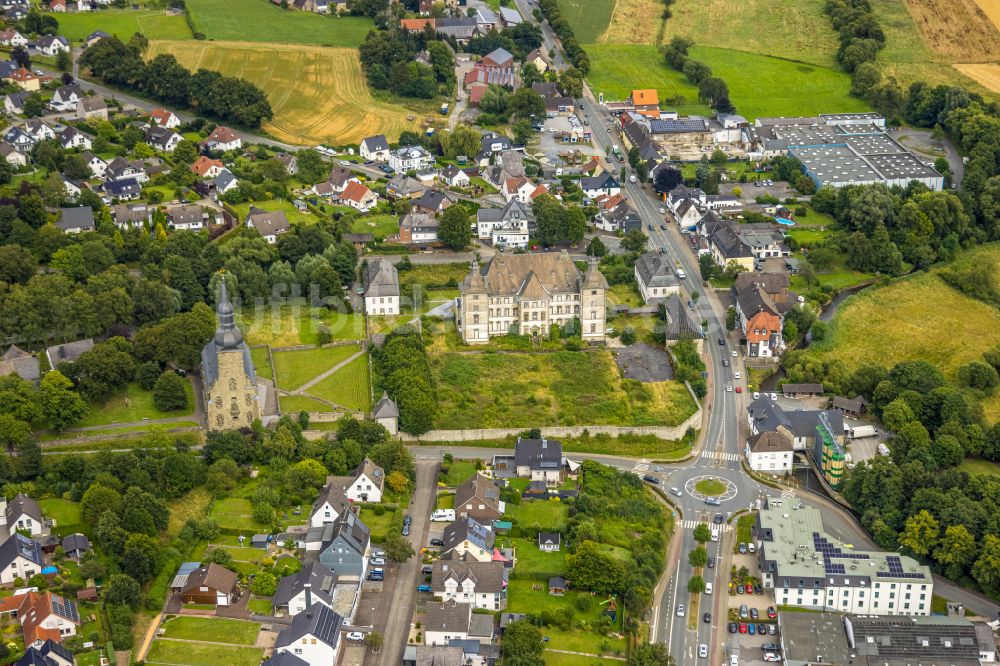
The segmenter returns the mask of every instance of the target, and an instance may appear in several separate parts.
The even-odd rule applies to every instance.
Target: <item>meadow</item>
[[[366,411],[371,405],[368,354],[361,355],[349,362],[329,376],[309,389],[308,393],[347,408],[362,411]]]
[[[669,106],[682,114],[710,115],[711,111],[707,106],[699,103],[697,88],[688,82],[684,74],[668,68],[662,56],[653,45],[631,44],[589,44],[584,47],[590,58],[591,69],[587,79],[594,94],[603,93],[606,100],[623,100],[629,97],[633,89],[646,88],[655,88],[658,92],[661,103],[672,97],[683,97],[684,103]]]
[[[191,39],[192,35],[183,16],[169,16],[162,10],[109,9],[93,12],[83,12],[61,13],[55,15],[59,25],[59,33],[74,42],[84,41],[94,31],[101,30],[126,42],[134,33],[139,32],[151,39],[159,39],[182,40]]]
[[[373,24],[370,18],[351,16],[323,16],[304,11],[284,10],[272,3],[258,0],[232,0],[223,3],[216,0],[188,0],[187,4],[197,29],[211,40],[224,40],[355,48],[360,45]]]
[[[228,645],[216,645],[161,638],[154,641],[145,659],[145,664],[168,664],[174,666],[215,666],[220,663],[230,666],[258,666],[263,657],[263,649]]]
[[[290,351],[273,352],[276,373],[277,387],[286,390],[294,390],[321,374],[341,363],[357,353],[361,349],[356,345],[344,345],[340,346]]]
[[[152,391],[146,391],[134,383],[129,383],[123,392],[113,396],[100,405],[92,405],[88,413],[76,427],[83,427],[135,422],[151,419],[167,418],[190,415],[194,413],[194,393],[190,383],[185,383],[185,389],[188,396],[188,409],[169,412],[162,412],[154,406]]]
[[[268,345],[276,347],[317,344],[318,339],[318,331],[320,323],[328,327],[332,340],[359,340],[364,338],[364,316],[360,314],[348,314],[317,307],[309,307],[305,305],[305,299],[300,298],[287,305],[263,306],[259,308],[243,307],[237,314],[238,324],[243,331],[249,345]]]
[[[338,144],[356,143],[366,136],[383,132],[390,141],[395,141],[403,130],[419,128],[418,112],[411,112],[400,104],[383,101],[373,97],[361,70],[357,50],[351,47],[331,48],[290,44],[283,44],[264,49],[252,42],[155,41],[147,52],[148,59],[168,52],[191,71],[201,68],[216,70],[226,75],[243,77],[257,85],[267,94],[275,117],[263,123],[262,129],[277,139],[295,144],[313,145],[324,142]],[[219,4],[220,9],[237,18],[241,25],[252,25],[226,4]],[[325,23],[334,20],[303,15]],[[259,3],[263,9],[272,9],[267,3]],[[251,35],[239,35],[239,39],[250,39]]]
[[[616,8],[615,0],[558,0],[558,6],[562,15],[570,24],[579,43],[585,44],[598,42],[611,22],[613,12]]]
[[[163,624],[164,637],[188,640],[199,640],[240,645],[253,645],[259,632],[260,625],[256,623],[232,619],[192,617],[182,616],[169,619]]]

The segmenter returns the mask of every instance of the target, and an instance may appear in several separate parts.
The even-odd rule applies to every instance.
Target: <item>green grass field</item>
[[[694,413],[696,405],[682,384],[676,382],[642,383],[621,379],[609,351],[602,350],[593,352],[558,352],[542,354],[500,353],[473,355],[448,353],[432,356],[432,364],[438,386],[439,412],[434,427],[449,429],[492,427],[530,427],[542,424],[585,425],[677,425]]]
[[[504,546],[513,545],[516,549],[516,568],[520,574],[535,576],[562,576],[565,572],[565,565],[566,551],[562,550],[555,552],[543,552],[538,548],[536,540],[523,538],[515,538],[511,539],[502,539]]]
[[[633,89],[656,88],[662,106],[668,98],[680,96],[684,98],[683,104],[668,105],[682,115],[694,114],[710,115],[711,111],[707,106],[699,103],[697,88],[688,82],[684,74],[668,68],[662,56],[653,45],[589,44],[584,47],[591,61],[591,68],[587,78],[594,95],[603,93],[606,100],[623,100],[629,97]]]
[[[259,632],[260,624],[252,622],[230,619],[182,616],[169,619],[163,624],[164,636],[170,638],[193,640],[199,640],[222,643],[230,643],[236,645],[253,645]]]
[[[258,666],[263,658],[263,649],[259,648],[232,646],[213,645],[161,638],[155,640],[146,657],[145,664],[166,664],[180,666],[216,666],[223,663],[229,666]]]
[[[279,397],[279,405],[282,413],[294,415],[301,411],[314,412],[328,412],[335,411],[331,406],[303,395],[283,395]]]
[[[448,466],[445,483],[449,487],[457,487],[475,475],[476,471],[476,462],[469,460],[456,460],[450,464],[443,463]]]
[[[309,224],[314,223],[319,220],[315,215],[310,212],[301,212],[294,206],[292,202],[285,199],[274,199],[272,200],[265,200],[248,203],[237,204],[234,208],[239,214],[241,220],[245,220],[251,207],[267,211],[282,211],[291,224]]]
[[[247,604],[247,608],[253,613],[259,615],[271,615],[272,611],[272,603],[270,599],[266,598],[251,598]]]
[[[838,69],[731,50],[697,46],[691,50],[691,55],[710,66],[714,74],[728,83],[731,100],[739,113],[750,120],[764,116],[790,116],[837,112],[862,112],[872,110],[866,101],[849,96],[851,77]]]
[[[60,535],[66,535],[76,531],[82,531],[88,529],[86,525],[82,524],[79,503],[59,498],[46,498],[37,501],[45,517],[56,521],[55,531]]]
[[[421,285],[425,291],[444,288],[457,288],[469,273],[469,265],[465,263],[451,263],[447,264],[423,264],[413,265],[410,269],[399,272],[400,287],[402,291],[408,291],[415,285]]]
[[[284,10],[270,2],[261,2],[257,0],[234,0],[224,3],[213,0],[189,0],[187,5],[193,17],[196,27],[211,40],[224,40],[297,44],[337,47],[358,47],[374,23],[369,18],[347,16],[343,17],[323,16],[304,11]]]
[[[543,611],[555,612],[565,608],[571,610],[574,616],[574,622],[582,620],[593,626],[600,622],[603,608],[600,597],[569,590],[562,597],[548,595],[545,581],[525,580],[511,580],[508,589],[507,612],[539,614]],[[604,638],[594,631],[589,631],[575,628],[565,631],[553,626],[543,628],[542,633],[551,639],[545,645],[548,649],[569,651],[595,655],[599,653],[601,643],[606,640],[612,651],[623,653],[625,648],[624,639]],[[587,598],[589,609],[585,611],[578,610],[576,604],[577,599],[582,597]],[[573,664],[592,663],[589,659],[585,660],[578,655],[572,655],[574,659]],[[618,613],[619,627],[623,614]],[[618,661],[613,663],[621,664],[625,662]]]
[[[256,309],[248,307],[242,308],[238,314],[238,323],[250,345],[269,345],[273,348],[306,344],[316,344],[318,340],[317,334],[320,322],[329,328],[332,340],[359,340],[364,338],[364,316],[360,314],[347,314],[316,307],[312,308],[305,306],[305,299],[296,299],[294,304]]]
[[[151,39],[169,39],[178,40],[191,39],[192,35],[183,16],[167,16],[163,10],[153,10],[109,9],[92,12],[75,12],[53,14],[59,24],[59,33],[74,42],[82,41],[93,32],[101,30],[126,42],[134,33],[139,32]]]
[[[578,41],[582,44],[596,43],[607,28],[611,20],[615,2],[606,0],[558,0],[558,6],[564,18],[569,22]]]
[[[194,393],[190,383],[185,383],[185,387],[188,397],[188,409],[169,412],[162,412],[154,406],[152,392],[143,390],[136,383],[129,383],[124,392],[109,399],[101,405],[93,405],[87,414],[77,427],[84,427],[137,422],[147,419],[153,419],[186,416],[194,413]]]
[[[383,515],[377,516],[373,508],[366,507],[362,507],[360,517],[362,521],[371,531],[371,536],[372,540],[378,543],[384,543],[388,537],[389,531],[393,528],[396,518],[396,512],[387,508]]]
[[[216,498],[209,513],[209,517],[216,519],[220,525],[256,532],[269,528],[253,519],[250,500],[238,497]]]
[[[372,233],[377,237],[382,239],[393,236],[398,234],[399,228],[399,222],[397,217],[392,215],[371,215],[356,218],[352,223],[350,230],[353,233]]]
[[[505,516],[516,521],[521,528],[539,529],[545,531],[558,531],[566,525],[568,518],[568,506],[558,501],[531,500],[523,501],[519,504],[508,504]]]
[[[982,459],[974,458],[965,458],[958,468],[960,470],[972,474],[993,475],[1000,476],[1000,464]]]
[[[309,393],[347,408],[364,411],[370,407],[369,369],[367,352],[350,362],[325,379],[309,389]]]
[[[251,349],[251,355],[256,373],[260,377],[268,379],[273,379],[273,371],[270,364],[269,356],[267,347],[256,347]]]
[[[326,371],[349,358],[361,349],[356,345],[345,345],[341,346],[302,350],[273,352],[278,387],[285,390],[294,390]]]

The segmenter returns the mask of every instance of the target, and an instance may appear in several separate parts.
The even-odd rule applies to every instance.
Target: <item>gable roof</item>
[[[544,439],[523,439],[519,438],[515,446],[515,465],[519,467],[526,466],[531,470],[552,471],[558,471],[562,464],[562,449],[560,441]]]
[[[263,211],[252,206],[248,216],[248,222],[263,236],[277,235],[290,229],[290,224],[283,211]]]
[[[13,499],[8,502],[5,513],[8,525],[13,524],[22,515],[27,515],[40,523],[44,520],[41,509],[37,502],[27,495],[23,493],[18,493]]]
[[[491,551],[495,542],[495,535],[489,527],[471,518],[462,518],[444,527],[442,539],[445,545],[441,548],[443,553],[451,551],[466,540],[481,549]]]
[[[315,597],[324,601],[331,606],[333,601],[333,591],[337,582],[337,575],[317,560],[305,566],[295,574],[281,578],[273,598],[273,604],[277,606],[286,605],[295,597],[303,592],[307,583],[311,585],[310,594]]]
[[[11,374],[16,374],[26,381],[37,381],[40,377],[39,359],[32,354],[24,351],[13,344],[0,358],[0,376]]]
[[[634,105],[658,105],[659,103],[657,90],[653,89],[637,89],[632,91],[631,96],[631,100]]]
[[[348,200],[360,203],[374,193],[366,186],[359,182],[353,180],[348,182],[340,196],[340,200]]]
[[[442,210],[446,202],[450,204],[450,201],[444,193],[437,189],[428,189],[421,196],[414,201],[413,205],[436,211]]]
[[[455,600],[428,604],[425,610],[426,618],[425,623],[425,631],[434,632],[467,633],[471,616],[472,606],[467,603],[461,603]]]
[[[654,251],[640,256],[636,262],[635,267],[643,283],[648,287],[669,287],[678,286],[679,282],[665,254]]]
[[[620,188],[620,183],[608,172],[604,172],[596,176],[583,178],[580,181],[580,187],[583,191],[601,189]]]
[[[363,475],[372,480],[379,489],[383,489],[385,475],[383,469],[377,465],[369,458],[365,457],[354,473],[354,480]]]
[[[171,117],[177,118],[173,112],[166,109],[157,108],[150,111],[150,117],[154,124],[163,127],[170,121]]]
[[[63,663],[75,664],[73,654],[68,649],[51,639],[46,639],[44,643],[37,648],[33,645],[29,646],[25,653],[13,666],[58,666]],[[62,661],[58,661],[48,655],[54,655]]]
[[[263,662],[261,666],[310,666],[310,664],[299,657],[290,652],[277,652],[268,659]]]
[[[45,353],[51,367],[56,368],[60,362],[71,362],[77,360],[81,354],[93,348],[94,342],[92,338],[88,338],[52,346],[47,348]]]
[[[396,403],[388,396],[385,390],[381,398],[373,407],[372,414],[373,418],[377,419],[382,418],[398,418],[400,414]]]
[[[275,648],[287,648],[309,634],[333,648],[337,647],[344,618],[321,603],[316,602],[309,609],[294,616],[291,625],[280,631],[275,644]]]
[[[494,510],[499,511],[499,489],[492,480],[478,471],[475,475],[456,489],[455,503],[456,508],[474,498]]]
[[[327,502],[337,511],[338,515],[347,510],[350,505],[344,494],[346,477],[338,477],[330,476],[311,508],[310,518]]]
[[[19,557],[29,560],[39,566],[43,566],[44,562],[40,545],[33,540],[19,533],[15,532],[2,544],[0,544],[0,568],[8,567]]]
[[[398,275],[395,266],[385,258],[377,257],[368,262],[364,275],[365,297],[398,297],[400,293]]]
[[[199,177],[203,177],[214,167],[219,169],[223,169],[224,165],[221,161],[213,159],[207,156],[202,155],[189,167],[191,171],[198,175]]]
[[[324,543],[340,538],[343,543],[350,547],[356,552],[363,555],[366,551],[370,543],[370,530],[353,511],[344,511],[333,524],[330,533],[330,538],[323,538]],[[328,536],[324,532],[324,537]]]
[[[96,95],[91,96],[86,96],[82,98],[78,102],[86,112],[95,111],[107,108],[107,105],[103,97]]]
[[[361,143],[368,151],[373,152],[388,150],[389,146],[386,137],[382,134],[378,134],[364,139]]]
[[[185,586],[181,589],[182,593],[190,592],[203,587],[228,594],[232,591],[237,581],[237,574],[216,563],[211,563],[206,566],[203,566],[189,574]]]
[[[61,545],[66,552],[81,551],[90,550],[92,547],[91,543],[87,537],[81,533],[75,533],[66,537],[62,540]]]
[[[449,580],[454,580],[460,585],[466,580],[474,581],[476,593],[499,593],[506,587],[508,574],[502,562],[496,561],[485,562],[437,560],[433,566],[431,588],[436,591],[444,589],[445,583]]]
[[[241,138],[231,129],[221,125],[217,125],[207,138],[202,143],[202,145],[210,145],[213,143],[228,143],[235,142]]]
[[[39,640],[45,640],[62,641],[62,635],[59,629],[48,628],[41,625],[53,614],[64,620],[79,625],[81,621],[78,609],[75,602],[64,598],[51,592],[39,593],[31,591],[26,594],[18,610],[18,616],[21,622],[25,643],[29,645]]]
[[[748,445],[751,451],[755,453],[780,452],[790,452],[794,449],[791,439],[786,435],[784,427],[780,427],[776,431],[762,431],[748,439]]]
[[[511,53],[502,47],[498,47],[498,48],[486,55],[480,62],[486,66],[504,67],[513,65],[514,57]]]
[[[78,228],[85,230],[91,230],[95,228],[94,216],[92,208],[88,206],[79,206],[81,207],[64,208],[60,208],[61,214],[55,225],[61,229],[66,230]]]
[[[552,545],[560,545],[561,541],[561,534],[558,532],[539,532],[537,538],[537,544],[540,546],[549,544]]]

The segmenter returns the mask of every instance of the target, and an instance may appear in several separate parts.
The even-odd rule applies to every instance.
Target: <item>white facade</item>
[[[279,652],[288,652],[297,656],[312,666],[328,666],[337,663],[338,651],[337,646],[331,646],[324,641],[311,634],[306,634],[290,645],[275,648]]]
[[[435,159],[427,150],[419,146],[412,146],[399,149],[395,151],[391,151],[388,158],[388,162],[391,169],[397,173],[404,173],[410,171],[416,171],[433,166]]]
[[[472,604],[474,608],[489,610],[502,610],[503,595],[499,592],[477,592],[474,580],[467,578],[460,584],[452,578],[444,581],[443,590],[433,590],[433,595],[441,597],[443,601],[455,601]]]
[[[765,452],[752,452],[748,443],[745,447],[744,453],[752,470],[763,472],[784,472],[791,471],[793,459],[793,451]]]
[[[827,578],[827,584],[822,587],[805,589],[794,586],[775,587],[775,601],[779,604],[817,610],[825,610],[863,615],[929,615],[931,611],[932,582],[890,582],[882,581],[865,584],[862,580],[856,578],[854,584],[850,585],[850,577],[837,576],[833,578]],[[764,576],[766,588],[771,574]],[[779,584],[783,582],[779,576]]]
[[[382,490],[377,483],[366,474],[362,473],[345,489],[345,496],[353,502],[372,502],[377,503],[382,501]]]
[[[306,592],[304,588],[296,595],[291,598],[288,603],[288,614],[291,618],[307,609],[306,600]],[[318,595],[312,594],[310,598],[313,604],[319,603],[333,610],[326,600]]]
[[[40,573],[41,566],[26,558],[19,556],[15,558],[11,564],[0,571],[0,584],[12,584],[18,577],[26,581],[36,574]]]
[[[529,465],[517,466],[517,476],[520,478],[528,478],[532,481],[542,481],[549,485],[558,485],[561,481],[561,469],[531,469]]]
[[[494,227],[489,237],[492,241],[494,248],[523,249],[528,247],[530,237],[527,220],[522,219],[508,221],[508,223]]]
[[[26,513],[23,513],[7,526],[10,531],[21,531],[26,532],[32,536],[36,536],[43,533],[43,524]]]
[[[370,315],[398,315],[400,312],[399,296],[377,296],[375,297],[365,297],[365,312]]]
[[[336,521],[340,514],[337,509],[329,501],[325,501],[310,515],[310,527],[322,527],[323,525],[332,523]]]

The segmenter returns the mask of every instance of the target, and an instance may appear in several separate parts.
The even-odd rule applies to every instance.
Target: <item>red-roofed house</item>
[[[241,148],[242,144],[241,138],[231,129],[222,125],[218,125],[204,141],[202,141],[201,146],[209,150],[218,151],[224,151],[235,150]]]
[[[503,183],[501,191],[506,201],[510,201],[514,199],[521,203],[529,203],[531,195],[536,189],[536,185],[526,178],[527,177],[519,177],[507,178]]]
[[[493,84],[515,89],[519,82],[514,56],[503,48],[497,48],[474,64],[472,70],[466,73],[463,82],[469,93],[471,104],[476,105],[489,85]]]
[[[150,116],[152,123],[158,126],[158,127],[170,129],[177,127],[181,124],[181,120],[177,115],[170,111],[162,108],[158,108],[151,111]]]
[[[21,89],[28,91],[38,91],[41,85],[39,77],[29,70],[21,66],[11,74],[11,78]]]
[[[3,599],[0,603],[0,614],[5,613],[11,614],[21,622],[25,646],[40,645],[48,639],[61,644],[63,639],[77,635],[77,628],[81,623],[78,609],[75,602],[49,592],[42,593],[28,592]]]
[[[224,164],[218,160],[212,159],[206,156],[201,156],[189,167],[193,172],[201,178],[216,178],[225,168]]]
[[[371,190],[359,182],[352,181],[348,183],[340,197],[340,202],[363,212],[367,212],[378,203],[378,196]]]
[[[533,201],[535,199],[539,196],[546,194],[549,194],[549,190],[546,184],[539,184],[529,195],[529,199]]]
[[[656,89],[632,90],[631,101],[636,112],[648,117],[658,119],[660,115],[658,96]]]
[[[400,27],[404,30],[411,32],[422,32],[428,24],[429,25],[435,28],[435,19],[431,18],[419,18],[407,19],[400,19]]]
[[[0,45],[15,47],[18,46],[25,46],[28,44],[28,40],[15,29],[11,27],[9,27],[0,32]]]
[[[49,10],[53,12],[67,12],[67,0],[52,0],[49,4]]]

